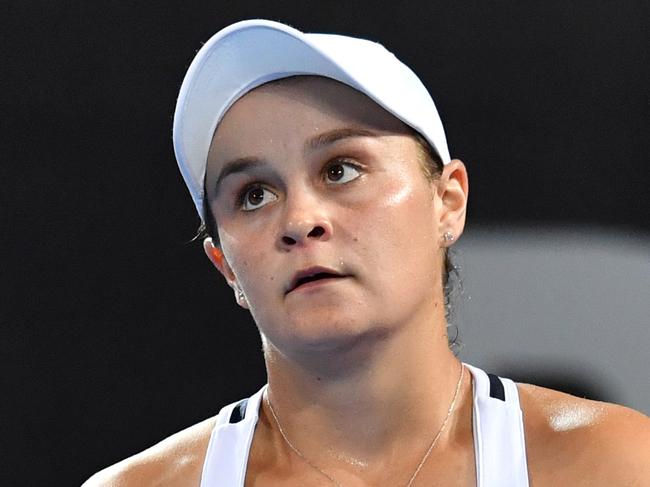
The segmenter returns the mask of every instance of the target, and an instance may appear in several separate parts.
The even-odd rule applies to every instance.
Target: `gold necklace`
[[[420,462],[407,483],[405,487],[410,487],[419,473],[442,434],[450,418],[454,412],[465,370],[464,364],[461,363],[461,371],[450,406],[448,410],[447,414],[428,448]],[[271,403],[267,392],[265,398],[274,420],[283,439],[290,449],[301,458],[310,466],[328,479],[330,482],[338,487],[342,487],[342,484],[319,467],[310,460],[299,450],[294,446],[287,436],[282,427],[275,411]]]

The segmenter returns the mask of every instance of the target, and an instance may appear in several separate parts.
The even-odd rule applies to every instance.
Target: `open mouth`
[[[316,274],[312,276],[305,277],[298,280],[294,289],[304,284],[315,281],[325,279],[339,278],[343,276],[322,272]]]
[[[338,273],[319,270],[319,271],[300,273],[293,279],[292,284],[287,292],[288,293],[300,288],[310,287],[318,283],[325,281],[330,281],[334,279],[339,279],[347,277],[346,275],[336,274]]]

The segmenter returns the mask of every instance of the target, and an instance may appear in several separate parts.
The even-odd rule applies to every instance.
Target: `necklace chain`
[[[445,429],[448,422],[454,411],[459,394],[464,375],[465,367],[461,362],[461,371],[450,406],[443,421],[426,452],[406,485],[406,487],[411,487],[416,478],[438,441]],[[276,413],[271,403],[267,392],[265,398],[274,420],[283,439],[290,449],[311,467],[327,478],[330,482],[338,487],[342,487],[342,484],[315,464],[293,445],[286,434],[280,423]]]

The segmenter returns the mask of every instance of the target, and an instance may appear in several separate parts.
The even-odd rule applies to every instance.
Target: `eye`
[[[239,207],[244,211],[252,211],[260,208],[273,201],[277,200],[277,196],[273,192],[262,186],[257,185],[251,187],[245,188],[240,195],[238,199]]]
[[[353,164],[340,161],[331,163],[327,166],[325,175],[327,179],[327,181],[336,184],[343,184],[353,180],[360,176],[359,170]]]

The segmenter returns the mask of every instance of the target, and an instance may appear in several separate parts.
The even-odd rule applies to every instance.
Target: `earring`
[[[238,289],[237,292],[237,296],[240,301],[241,301],[245,300],[245,296],[243,291],[240,289]]]
[[[453,242],[455,238],[453,234],[451,232],[447,231],[443,234],[443,240],[444,238],[445,242]]]

